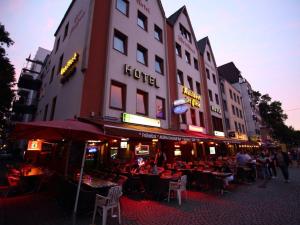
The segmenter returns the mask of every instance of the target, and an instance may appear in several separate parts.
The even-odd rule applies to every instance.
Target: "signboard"
[[[182,104],[184,105],[179,105],[174,107],[173,110],[174,113],[177,114],[182,114],[187,112],[189,107],[188,108],[187,104]]]
[[[204,128],[202,127],[192,125],[188,125],[188,130],[192,131],[199,132],[203,133],[204,132]]]
[[[42,141],[40,140],[29,140],[28,143],[27,150],[30,151],[41,151],[42,149]]]
[[[67,81],[74,73],[76,68],[76,65],[79,59],[79,54],[75,52],[72,57],[72,58],[69,59],[65,65],[65,66],[62,67],[60,71],[60,75],[62,76],[61,81],[61,83],[63,83]]]
[[[149,145],[137,145],[135,148],[135,154],[138,155],[149,155]]]
[[[128,142],[127,141],[124,141],[120,142],[120,148],[127,149]]]
[[[122,115],[122,121],[128,123],[144,125],[158,127],[160,127],[160,120],[136,115],[132,114],[124,113]]]
[[[177,106],[182,105],[187,103],[186,99],[177,99],[179,100],[175,100],[173,103],[174,106]]]
[[[154,86],[156,88],[160,88],[158,84],[158,82],[156,78],[149,74],[143,73],[145,72],[140,71],[137,69],[133,68],[129,65],[125,64],[124,67],[124,74],[129,76],[132,77],[137,80],[141,80],[143,83],[147,83],[150,86]]]
[[[216,154],[215,147],[209,147],[210,153],[211,154]]]
[[[224,137],[225,135],[225,133],[221,131],[214,131],[214,135],[217,136]]]
[[[211,106],[211,111],[217,113],[217,114],[221,114],[221,109],[220,108],[215,106]]]
[[[191,90],[186,87],[183,87],[183,89],[182,93],[186,96],[187,96],[186,98],[186,102],[192,106],[193,107],[201,108],[200,107],[200,102],[201,96],[195,92]]]

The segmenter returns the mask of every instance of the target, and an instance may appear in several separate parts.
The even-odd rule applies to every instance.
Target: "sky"
[[[218,66],[233,61],[244,77],[250,82],[252,89],[264,94],[269,94],[273,101],[280,101],[285,113],[289,116],[285,123],[300,131],[300,7],[300,0],[295,0],[166,0],[161,0],[167,17],[184,5],[186,5],[194,30],[197,40],[209,36],[215,58]],[[54,34],[69,5],[72,0],[0,0],[0,21],[9,33],[15,44],[8,49],[8,56],[16,69],[16,75],[19,76],[21,68],[25,65],[25,60],[31,53],[33,57],[39,46],[51,50],[54,42]]]

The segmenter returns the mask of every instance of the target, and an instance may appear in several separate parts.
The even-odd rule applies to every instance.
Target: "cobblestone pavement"
[[[281,173],[279,171],[279,178],[270,180],[266,184],[264,188],[262,185],[263,181],[260,180],[253,184],[247,185],[238,185],[233,188],[230,193],[226,193],[222,196],[216,193],[212,193],[195,191],[188,191],[188,198],[183,200],[182,206],[179,206],[175,199],[169,203],[164,201],[137,200],[126,197],[122,197],[122,224],[129,225],[191,225],[195,224],[200,225],[288,225],[300,225],[300,168],[290,168],[291,179],[291,183],[284,183]],[[82,216],[78,216],[76,220],[73,219],[60,208],[55,201],[47,196],[39,194],[30,196],[1,199],[0,210],[0,224],[3,225],[63,225],[87,225],[91,223],[91,214]],[[107,225],[113,225],[118,224],[117,219],[109,217]],[[101,216],[96,216],[96,224],[101,224]]]

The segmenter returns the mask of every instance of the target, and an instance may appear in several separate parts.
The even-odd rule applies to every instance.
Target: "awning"
[[[192,134],[188,134],[185,132],[177,130],[173,130],[154,127],[147,126],[143,126],[130,124],[117,122],[105,121],[97,119],[85,118],[79,118],[79,120],[101,126],[105,134],[115,136],[126,138],[135,138],[156,139],[160,140],[181,141],[190,141],[195,142],[208,140],[207,136],[197,136]]]
[[[188,130],[184,132],[190,135],[196,136],[205,140],[214,141],[227,142],[231,142],[232,140],[225,137],[222,137],[211,135],[198,132],[190,131],[189,132]]]

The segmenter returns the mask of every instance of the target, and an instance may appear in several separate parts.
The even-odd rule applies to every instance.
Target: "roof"
[[[240,72],[233,62],[230,62],[228,63],[218,67],[218,71],[219,75],[225,79],[232,84],[235,83],[239,82],[239,78],[241,77],[241,73]]]
[[[185,5],[184,7],[183,5],[181,8],[177,10],[177,11],[167,18],[167,22],[173,26],[176,22],[181,13],[184,9],[186,9]]]
[[[64,22],[65,20],[65,19],[69,13],[76,0],[72,0],[72,1],[65,14],[64,15],[64,16],[59,25],[57,29],[54,34],[54,36],[56,36],[60,29],[60,28]]]
[[[206,45],[209,44],[210,46],[210,43],[208,37],[204,37],[206,38],[203,38],[197,42],[197,45],[201,55],[204,55]]]

